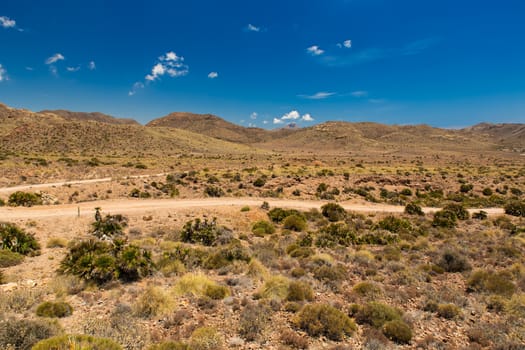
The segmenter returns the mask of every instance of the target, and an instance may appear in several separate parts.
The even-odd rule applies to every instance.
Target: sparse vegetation
[[[122,350],[121,346],[110,339],[102,338],[98,338],[86,335],[61,335],[38,342],[31,350],[69,350],[73,349],[90,350]]]
[[[342,340],[346,336],[350,336],[357,328],[354,322],[349,317],[339,310],[327,304],[307,304],[300,312],[297,316],[295,322],[297,326],[305,331],[311,336],[317,337],[323,335],[332,340]]]

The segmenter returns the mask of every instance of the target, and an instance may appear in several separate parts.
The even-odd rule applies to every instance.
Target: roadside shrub
[[[280,223],[287,217],[293,215],[302,216],[302,215],[299,211],[292,209],[284,210],[286,209],[278,208],[272,208],[268,213],[268,215],[271,221],[276,223]]]
[[[28,192],[16,191],[9,196],[8,203],[9,206],[18,206],[31,207],[35,205],[42,205],[43,202],[40,194],[32,193]]]
[[[295,320],[295,324],[300,328],[307,332],[311,336],[317,337],[323,335],[332,340],[337,341],[342,340],[345,335],[350,336],[357,328],[354,322],[349,317],[339,310],[327,304],[308,304],[300,311]]]
[[[345,210],[341,205],[334,203],[327,203],[321,207],[321,211],[323,216],[327,218],[329,221],[334,222],[339,221],[344,219],[346,215],[346,211]]]
[[[445,249],[441,254],[440,258],[436,265],[440,267],[447,272],[461,272],[466,271],[472,269],[465,255],[455,250],[449,249]]]
[[[305,282],[297,281],[291,281],[288,287],[288,293],[285,300],[292,301],[312,301],[314,297],[312,289],[310,285]]]
[[[453,203],[446,205],[443,209],[443,210],[453,212],[459,220],[466,220],[470,218],[470,216],[469,212],[465,209],[463,205],[454,203]]]
[[[18,253],[8,250],[4,249],[0,249],[0,268],[10,267],[11,266],[15,266],[19,264],[24,260],[24,256]]]
[[[353,313],[356,321],[360,324],[368,324],[376,328],[380,328],[387,322],[396,320],[400,320],[403,314],[401,310],[379,302],[372,301],[365,304],[357,307],[357,311]]]
[[[93,235],[99,238],[105,237],[112,238],[123,234],[123,230],[127,225],[128,219],[119,213],[115,215],[107,215],[103,218],[101,218],[92,223],[92,231]]]
[[[286,217],[283,222],[283,228],[288,229],[299,232],[303,231],[306,227],[306,221],[303,216],[295,215],[295,214]]]
[[[402,218],[395,217],[390,215],[378,222],[378,227],[384,230],[391,231],[389,232],[396,233],[405,232],[410,230],[411,229],[411,225],[409,221]]]
[[[0,249],[7,250],[24,255],[38,255],[40,252],[40,245],[34,237],[34,235],[26,233],[24,230],[13,224],[7,223],[0,223]]]
[[[405,207],[404,213],[411,215],[416,215],[423,216],[424,214],[424,213],[421,207],[415,203],[408,203]]]
[[[14,349],[27,350],[32,349],[33,345],[43,339],[49,338],[59,333],[60,329],[58,325],[54,322],[50,322],[47,320],[3,319],[0,323],[0,348],[8,350],[11,345]]]
[[[263,187],[266,183],[265,179],[261,177],[257,178],[253,183],[253,185],[256,187]]]
[[[515,292],[516,288],[515,284],[513,283],[511,274],[507,271],[502,271],[496,272],[485,270],[475,270],[470,276],[467,281],[467,288],[469,291],[482,292],[487,292],[499,295],[510,296]]]
[[[43,302],[37,307],[36,312],[37,316],[43,317],[54,318],[61,318],[66,317],[71,315],[74,309],[68,303],[64,302]]]
[[[320,229],[315,242],[316,246],[321,247],[333,247],[336,245],[349,246],[356,242],[357,238],[355,233],[347,224],[343,223],[332,223],[326,226],[325,226]]]
[[[473,213],[472,217],[473,219],[482,220],[486,220],[488,217],[488,213],[482,210],[481,211]]]
[[[112,244],[106,242],[91,240],[79,242],[73,245],[68,253],[61,262],[60,267],[60,272],[74,275],[88,281],[92,281],[98,284],[105,283],[115,279],[121,279],[126,282],[137,280],[148,275],[152,272],[154,266],[151,257],[151,253],[138,247],[131,245],[126,245],[118,241]]]
[[[264,220],[260,220],[260,221],[255,222],[252,227],[252,233],[253,233],[257,236],[263,236],[267,234],[272,234],[275,232],[275,228],[272,223],[269,222]]]
[[[506,214],[519,217],[525,217],[525,201],[523,201],[513,200],[508,203],[504,208]]]
[[[219,187],[213,186],[207,186],[204,191],[205,194],[210,197],[221,197],[224,195],[224,191]]]
[[[482,191],[482,194],[485,196],[491,196],[493,194],[493,190],[491,188],[487,187],[488,188],[484,188]]]
[[[455,318],[460,315],[461,311],[461,309],[457,306],[453,304],[439,304],[437,307],[437,312],[438,316],[443,317],[441,318],[451,319]]]
[[[209,221],[206,219],[202,222],[198,217],[197,219],[188,221],[184,226],[181,233],[181,241],[189,243],[198,243],[206,246],[210,246],[214,244],[217,238],[225,229],[217,226],[216,219]]]
[[[391,340],[397,343],[404,344],[408,344],[412,338],[412,331],[410,327],[404,322],[402,320],[396,319],[385,323],[382,329],[384,335]]]
[[[432,226],[436,227],[449,228],[454,228],[456,225],[457,221],[457,217],[455,213],[450,211],[444,210],[440,210],[435,213],[434,216],[432,223]]]
[[[5,206],[5,202],[1,197],[0,199],[0,207],[1,207]]]
[[[121,346],[110,339],[104,338],[99,338],[87,335],[61,335],[38,342],[31,350],[70,350],[74,349],[89,350],[122,350]]]
[[[51,238],[47,241],[46,246],[48,248],[63,248],[67,246],[67,240],[66,240],[62,238],[54,237],[55,238]]]
[[[190,338],[190,349],[195,350],[219,350],[223,348],[223,342],[221,336],[215,328],[209,327],[202,327],[196,329],[192,334]]]

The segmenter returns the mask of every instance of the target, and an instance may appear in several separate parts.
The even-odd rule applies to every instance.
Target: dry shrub
[[[291,330],[287,329],[281,332],[280,341],[284,344],[289,346],[294,349],[308,349],[309,344],[307,338],[298,334]]]
[[[14,349],[25,350],[31,349],[34,344],[41,340],[49,338],[59,333],[60,329],[59,325],[55,322],[51,322],[48,320],[27,320],[23,319],[19,320],[15,319],[7,319],[0,321],[0,347],[4,349],[10,345],[14,347]]]
[[[84,349],[92,349],[115,350],[122,350],[121,346],[110,339],[104,338],[100,338],[84,335],[62,335],[41,341],[34,346],[31,350],[61,350]]]
[[[66,239],[57,237],[51,237],[47,242],[46,247],[49,248],[62,248],[66,247],[68,243]]]
[[[271,276],[265,280],[263,285],[258,292],[258,293],[262,298],[276,300],[280,301],[286,299],[288,292],[290,281],[286,277],[279,275]]]
[[[196,329],[192,334],[190,340],[190,348],[193,350],[219,350],[223,348],[223,342],[222,337],[217,330],[211,327],[202,327]]]
[[[253,341],[260,337],[267,325],[271,315],[271,310],[269,306],[263,303],[254,304],[252,303],[248,303],[241,312],[240,316],[239,327],[239,334],[245,339],[249,341]]]
[[[217,290],[220,288],[227,288],[220,286],[215,282],[210,279],[202,273],[188,273],[181,277],[177,282],[174,288],[175,293],[178,295],[191,295],[199,297],[208,296],[207,294],[210,293],[214,295],[218,295]],[[223,293],[225,297],[228,293]]]
[[[162,288],[154,286],[149,286],[137,299],[133,307],[134,314],[140,317],[145,318],[149,318],[151,317],[169,313],[173,310],[173,305],[170,297]]]
[[[60,302],[51,302],[47,301],[42,303],[37,307],[36,312],[37,316],[43,317],[56,318],[61,318],[66,317],[71,315],[74,309],[68,303],[59,301]]]
[[[334,341],[342,340],[345,335],[350,336],[357,328],[353,320],[352,320],[345,314],[339,310],[327,304],[309,304],[304,307],[297,316],[294,323],[300,328],[304,330],[311,336],[319,336],[323,335]]]

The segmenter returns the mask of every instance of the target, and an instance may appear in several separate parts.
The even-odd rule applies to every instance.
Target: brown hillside
[[[462,130],[467,132],[480,135],[486,139],[492,140],[503,147],[518,151],[525,152],[525,124],[511,123],[494,124],[488,123],[481,123]]]
[[[75,120],[85,121],[88,120],[96,121],[105,123],[114,124],[140,125],[139,123],[133,119],[123,118],[116,118],[102,113],[96,112],[75,112],[64,110],[44,110],[37,113],[42,114],[54,114],[64,118],[65,119],[74,121]]]

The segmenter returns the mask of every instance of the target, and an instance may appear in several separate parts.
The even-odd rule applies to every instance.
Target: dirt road
[[[16,219],[32,219],[56,217],[76,217],[80,210],[80,215],[93,215],[95,207],[101,207],[104,212],[109,213],[135,214],[164,209],[209,208],[223,206],[239,207],[246,206],[259,206],[266,200],[271,207],[279,207],[306,210],[314,208],[318,209],[327,202],[318,201],[257,198],[249,197],[247,198],[214,198],[192,199],[125,199],[107,200],[47,206],[38,206],[29,208],[17,207],[0,207],[0,221]],[[405,210],[403,206],[369,203],[364,204],[339,202],[348,211],[363,212],[401,213]],[[504,213],[503,209],[497,208],[485,208],[484,211],[491,215],[498,215]],[[422,208],[426,214],[439,210],[439,208]],[[470,212],[480,211],[475,209]]]

